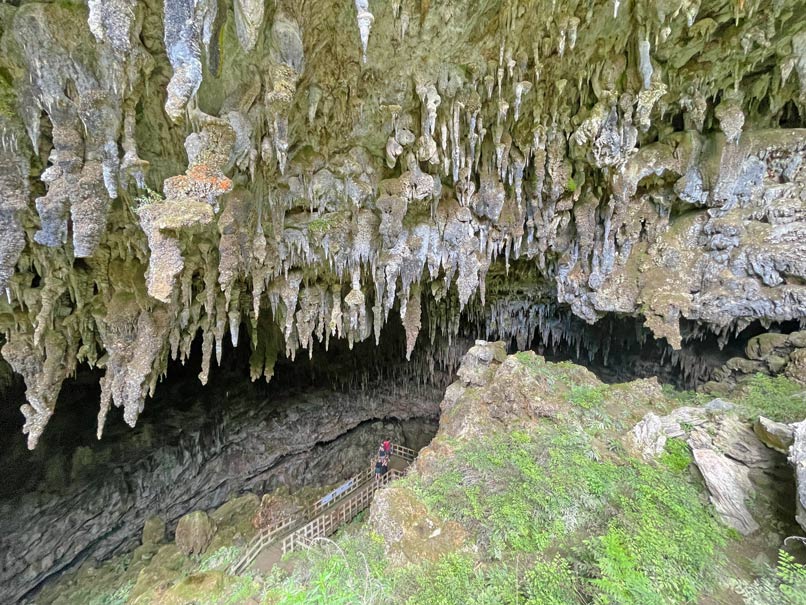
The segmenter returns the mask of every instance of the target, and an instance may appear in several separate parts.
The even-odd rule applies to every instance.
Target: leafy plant
[[[796,562],[793,556],[785,551],[780,550],[778,554],[778,561],[775,570],[768,567],[762,575],[752,582],[734,582],[732,587],[743,599],[746,605],[806,605],[806,566]]]
[[[225,570],[237,560],[242,555],[242,549],[236,546],[222,547],[212,553],[201,559],[198,570],[202,572],[212,570]]]
[[[569,397],[569,401],[573,404],[586,410],[600,406],[604,401],[604,388],[599,386],[595,387],[584,385],[578,385],[572,387]]]
[[[554,559],[547,561],[538,560],[532,569],[525,574],[524,589],[527,596],[525,605],[571,605],[584,602],[583,597],[577,586],[578,578],[571,568],[569,561],[558,555]]]
[[[144,192],[134,198],[135,208],[140,208],[147,205],[164,200],[163,196],[159,193],[147,187],[146,186]]]
[[[686,442],[678,438],[668,439],[665,446],[665,450],[661,455],[660,459],[661,463],[671,470],[680,472],[688,468],[693,460],[690,450]]]

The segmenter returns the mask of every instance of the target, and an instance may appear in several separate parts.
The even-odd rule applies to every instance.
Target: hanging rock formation
[[[239,0],[68,0],[0,4],[0,305],[2,354],[26,381],[25,432],[33,449],[53,412],[62,381],[81,363],[105,369],[98,434],[113,403],[133,425],[171,358],[186,360],[196,333],[203,333],[202,383],[228,332],[234,343],[245,324],[252,349],[251,377],[271,379],[275,359],[337,337],[352,343],[376,337],[392,312],[403,318],[409,356],[418,340],[457,336],[461,318],[487,337],[514,339],[523,349],[537,333],[581,347],[606,347],[569,329],[572,319],[593,323],[610,313],[642,318],[655,337],[664,338],[687,373],[698,371],[679,349],[705,333],[724,339],[751,324],[802,320],[806,303],[806,165],[806,32],[797,0],[696,1],[462,0],[443,2],[332,0],[310,3]],[[789,366],[804,367],[800,353]]]

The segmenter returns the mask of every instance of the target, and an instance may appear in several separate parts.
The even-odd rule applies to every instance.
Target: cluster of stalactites
[[[3,353],[29,385],[25,429],[32,447],[52,412],[61,382],[84,359],[104,366],[98,436],[111,404],[123,408],[125,420],[133,425],[170,357],[186,360],[195,334],[203,332],[201,382],[207,381],[213,354],[220,360],[227,331],[235,345],[242,322],[252,331],[252,378],[271,377],[278,352],[293,358],[300,347],[312,353],[314,341],[378,339],[391,311],[400,313],[409,358],[424,327],[453,341],[459,336],[462,312],[474,316],[490,335],[508,336],[524,347],[538,333],[544,342],[562,342],[595,355],[598,344],[570,328],[570,315],[553,317],[553,308],[526,303],[485,305],[487,275],[495,261],[528,258],[575,315],[592,323],[606,311],[637,312],[637,295],[625,300],[606,290],[610,276],[625,269],[635,246],[650,241],[662,253],[669,220],[667,187],[636,200],[641,180],[675,175],[674,194],[685,203],[728,210],[744,203],[734,185],[767,161],[770,150],[802,155],[803,147],[784,140],[764,145],[746,137],[742,99],[731,91],[712,112],[724,137],[702,134],[709,103],[696,85],[679,99],[666,98],[672,85],[653,56],[671,33],[666,22],[682,17],[693,29],[700,2],[683,2],[673,15],[659,14],[659,31],[641,31],[633,66],[621,55],[587,75],[595,99],[571,118],[562,100],[573,93],[574,82],[545,76],[550,63],[572,56],[585,23],[570,7],[551,6],[551,31],[527,53],[510,39],[477,75],[447,65],[438,76],[415,74],[409,88],[420,106],[384,105],[392,120],[382,163],[376,159],[383,150],[355,147],[308,166],[295,166],[292,150],[295,101],[306,65],[300,24],[278,9],[267,32],[269,57],[259,71],[254,66],[213,117],[199,110],[196,97],[202,83],[202,56],[215,57],[222,21],[216,1],[166,0],[163,9],[165,50],[173,72],[164,108],[171,121],[189,123],[187,172],[164,180],[164,197],[143,205],[135,212],[150,252],[143,294],[128,284],[97,283],[110,293],[102,317],[86,316],[79,329],[60,334],[55,320],[59,297],[81,300],[65,275],[45,275],[32,324],[10,332]],[[144,167],[134,143],[134,111],[153,61],[140,44],[135,0],[89,1],[89,29],[105,50],[85,59],[70,54],[53,34],[55,9],[33,3],[20,8],[15,33],[28,72],[21,94],[33,101],[21,114],[35,149],[42,110],[54,126],[50,165],[42,176],[48,192],[36,201],[42,226],[33,239],[47,246],[62,247],[72,218],[74,255],[91,258],[104,234],[109,203],[132,177],[142,187]],[[11,235],[0,244],[0,286],[21,252],[19,214],[27,169],[14,136],[3,129],[0,168],[0,223]],[[234,0],[235,32],[246,53],[256,48],[266,4],[252,0]],[[639,148],[638,141],[665,108],[675,104],[684,109],[688,132]],[[770,287],[778,286],[793,264],[755,250],[744,262]],[[794,69],[806,86],[806,35],[798,34],[773,86],[783,87]],[[659,305],[651,310],[651,328],[679,346],[679,309]],[[726,266],[725,246],[730,237],[711,224],[690,239]],[[374,18],[367,0],[353,0],[364,62]],[[314,123],[322,93],[314,84],[308,91],[307,123]],[[405,38],[409,16],[396,1],[392,12]],[[747,52],[763,44],[768,34],[747,32]],[[618,90],[629,69],[638,76],[636,90]],[[776,172],[796,181],[803,174],[788,164]],[[511,34],[517,20],[515,8],[502,21]],[[12,283],[9,305],[25,298]],[[718,149],[718,161],[710,162],[703,149]],[[572,158],[586,160],[581,175]],[[68,56],[68,61],[47,61],[48,56]],[[700,164],[718,168],[703,176]]]

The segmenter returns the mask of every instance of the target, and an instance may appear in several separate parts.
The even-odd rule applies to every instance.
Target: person
[[[388,457],[387,455],[387,451],[383,444],[384,443],[382,443],[379,448],[378,453],[378,457],[381,461],[382,460]]]
[[[389,439],[387,439],[383,441],[383,447],[386,453],[387,457],[389,456],[391,448],[391,443]]]
[[[381,476],[384,472],[384,469],[383,464],[380,458],[376,461],[375,466],[375,480],[376,482],[380,481]]]

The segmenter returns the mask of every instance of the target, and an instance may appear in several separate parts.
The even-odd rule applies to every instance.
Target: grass
[[[578,385],[571,387],[571,391],[568,398],[570,403],[586,410],[589,410],[600,406],[604,402],[606,386],[598,386]]]
[[[338,541],[320,540],[317,548],[292,554],[289,560],[295,564],[295,572],[284,578],[277,570],[265,580],[266,586],[261,602],[266,605],[311,605],[364,604],[387,603],[392,591],[392,579],[385,574],[386,563],[382,543],[378,537],[366,531],[354,535],[342,533]]]
[[[720,551],[730,535],[701,501],[687,471],[690,455],[684,442],[672,439],[658,466],[635,460],[609,460],[597,452],[591,436],[583,430],[551,426],[532,432],[493,433],[473,442],[458,442],[452,458],[434,462],[443,465],[426,480],[414,474],[403,481],[440,518],[457,520],[473,532],[478,553],[451,553],[434,562],[426,562],[397,569],[387,569],[381,540],[365,527],[355,527],[322,548],[292,555],[295,571],[286,577],[276,574],[268,579],[263,604],[400,603],[407,605],[569,605],[585,603],[631,605],[663,605],[695,601],[712,584],[722,562]]]
[[[728,533],[700,500],[685,471],[691,456],[673,441],[661,465],[655,466],[629,459],[620,463],[602,459],[585,431],[570,432],[554,427],[532,436],[522,433],[498,434],[476,442],[463,444],[434,480],[408,479],[421,498],[439,516],[456,520],[473,530],[486,560],[507,562],[514,553],[538,555],[559,551],[568,565],[588,572],[577,575],[575,583],[588,602],[630,604],[680,603],[690,601],[710,585],[720,546],[726,542]]]
[[[806,388],[783,376],[771,377],[758,373],[750,377],[742,386],[741,391],[743,395],[739,401],[745,410],[753,419],[760,415],[779,422],[794,422],[802,420],[806,414]]]

